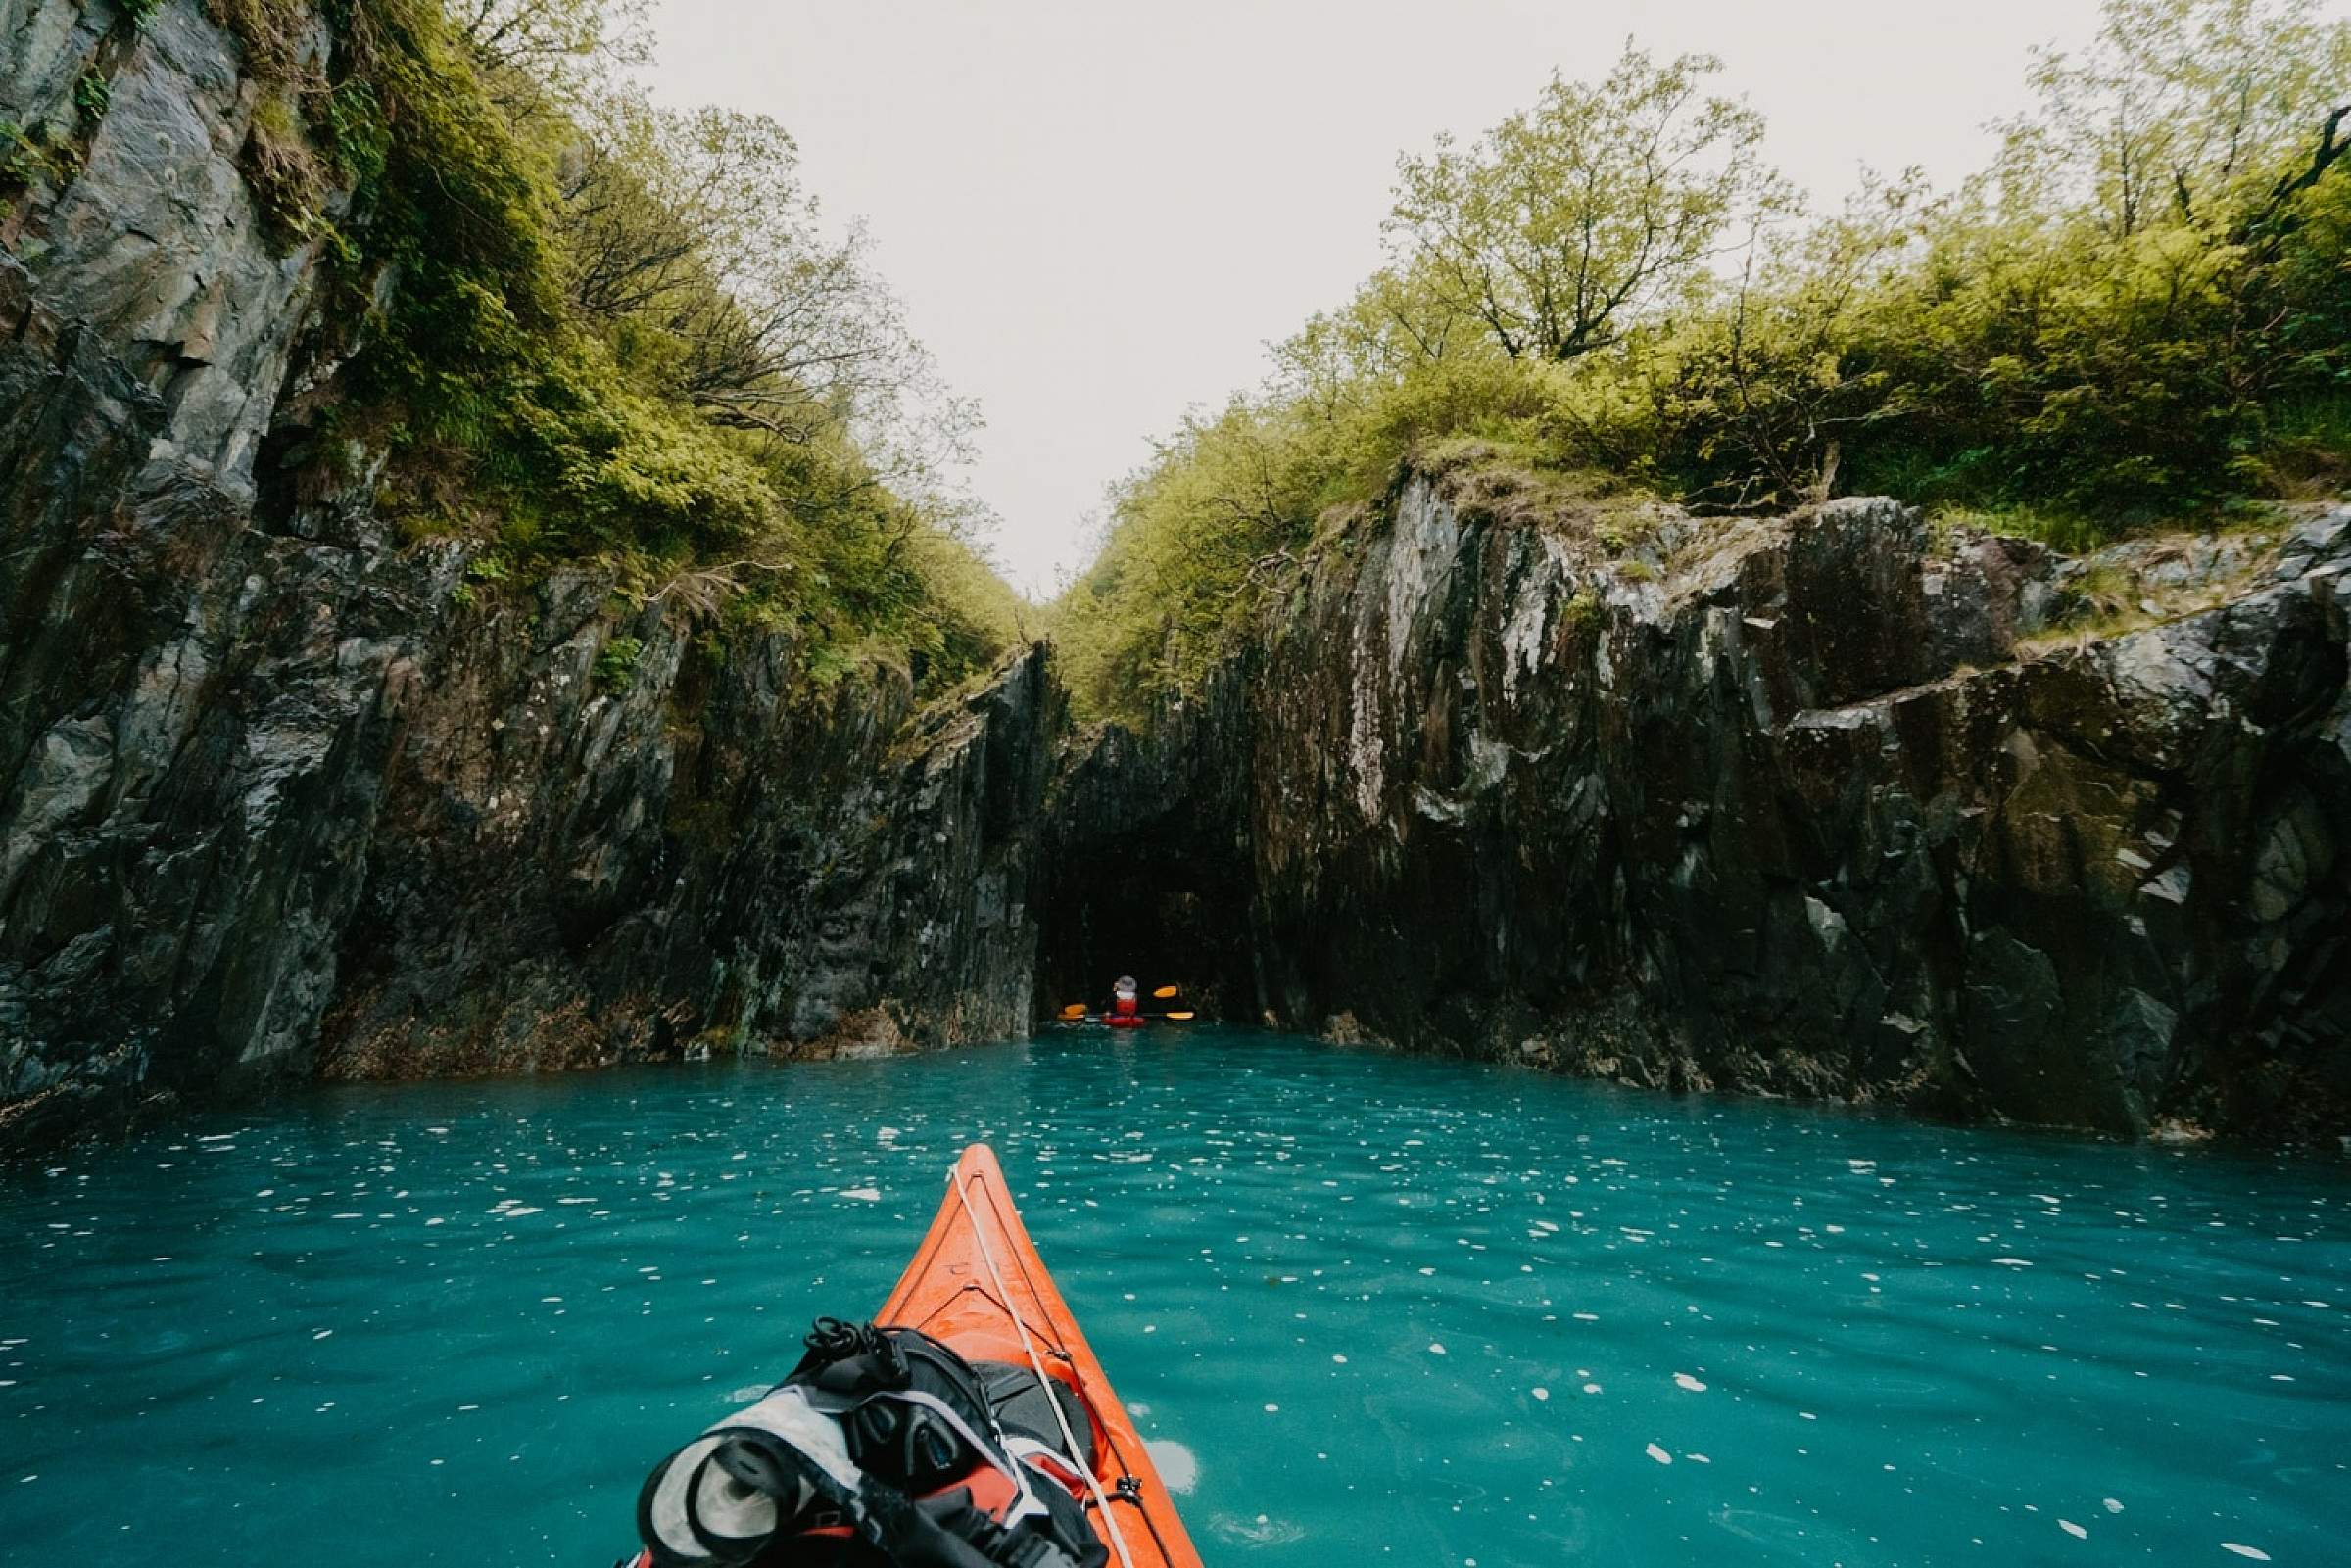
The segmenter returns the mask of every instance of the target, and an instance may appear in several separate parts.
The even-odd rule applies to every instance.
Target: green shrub
[[[1738,108],[1707,99],[1703,123],[1669,124],[1702,102],[1688,87],[1711,63],[1628,55],[1598,87],[1554,82],[1541,103],[1476,145],[1404,163],[1388,267],[1274,352],[1275,377],[1212,420],[1191,420],[1118,491],[1100,557],[1052,609],[1080,705],[1131,718],[1195,683],[1283,591],[1305,541],[1339,546],[1406,461],[1506,463],[1533,474],[1584,471],[1650,488],[1700,512],[1751,513],[1798,507],[1832,494],[1890,493],[1959,520],[2083,551],[2144,524],[2223,520],[2257,498],[2340,482],[2351,469],[2351,130],[2336,108],[2351,97],[2351,24],[2327,19],[2314,0],[2107,0],[2105,30],[2080,57],[2038,56],[2039,110],[2010,125],[1994,167],[1947,194],[1914,176],[1870,182],[1840,214],[1751,245],[1735,274],[1699,263],[1661,272],[1594,239],[1646,214],[1688,211],[1708,234],[1742,223],[1769,236],[1782,187],[1757,165],[1703,189],[1605,156],[1628,123],[1662,113],[1674,134],[1751,154],[1756,126]],[[1511,169],[1528,158],[1586,171],[1592,188],[1505,201]],[[1564,300],[1543,280],[1588,276],[1583,261],[1625,281],[1626,299]],[[1513,505],[1582,506],[1573,486],[1517,485]]]
[[[52,144],[45,126],[24,127],[11,120],[0,119],[0,184],[17,190],[42,183],[59,183],[70,170],[71,151]]]
[[[324,126],[340,176],[361,200],[372,195],[387,168],[392,133],[384,119],[381,104],[370,82],[353,77],[334,86],[325,97]]]
[[[594,658],[591,674],[592,683],[596,689],[610,694],[624,693],[633,684],[644,646],[640,639],[623,636],[610,639]]]
[[[111,86],[104,75],[94,70],[85,72],[75,83],[72,96],[76,109],[86,123],[93,124],[104,118],[111,104]]]
[[[256,148],[304,148],[307,167],[249,156],[248,178],[289,235],[323,246],[357,343],[339,424],[391,453],[378,500],[408,538],[459,535],[490,542],[459,596],[505,571],[534,576],[559,561],[594,561],[614,572],[627,592],[706,622],[706,636],[780,629],[828,653],[812,669],[876,657],[908,664],[927,685],[953,681],[991,660],[1019,632],[1013,595],[956,537],[949,505],[892,486],[854,420],[854,399],[790,380],[790,347],[744,337],[749,317],[728,294],[751,255],[772,268],[755,281],[770,313],[791,320],[789,287],[840,290],[852,258],[819,251],[824,267],[777,251],[798,239],[764,215],[777,191],[724,183],[787,175],[791,141],[768,122],[706,115],[673,126],[628,99],[601,102],[572,66],[607,18],[592,0],[527,9],[525,34],[504,28],[507,8],[466,8],[462,24],[433,0],[349,0],[337,9],[337,47],[320,79],[289,48],[287,0],[210,0],[215,14],[246,43],[249,71],[280,88],[262,100],[308,114],[257,113]],[[349,190],[352,216],[330,224],[317,215],[327,183]],[[659,287],[586,290],[589,272],[642,282],[654,267]],[[600,227],[572,206],[583,201],[626,214],[626,224]],[[725,141],[707,157],[675,139],[690,132]],[[888,472],[919,469],[891,451]]]
[[[298,243],[312,235],[325,195],[327,176],[287,88],[265,90],[255,103],[239,165],[268,225],[288,244]]]

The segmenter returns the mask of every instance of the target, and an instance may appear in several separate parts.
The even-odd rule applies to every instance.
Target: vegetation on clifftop
[[[786,627],[803,637],[820,676],[868,655],[908,662],[927,686],[952,683],[1016,640],[1018,601],[972,547],[981,509],[946,479],[978,419],[944,390],[853,229],[828,230],[799,179],[792,138],[766,117],[652,107],[619,71],[642,56],[644,0],[330,0],[324,58],[299,0],[205,0],[212,17],[240,37],[261,91],[242,164],[267,215],[289,243],[318,242],[331,261],[356,330],[345,400],[319,411],[319,452],[340,452],[349,439],[392,454],[378,499],[414,535],[460,533],[484,541],[483,583],[561,560],[607,563],[632,594],[724,623]]]
[[[1599,84],[1555,80],[1537,103],[1467,145],[1449,141],[1400,160],[1384,269],[1274,350],[1268,383],[1183,424],[1150,464],[1114,488],[1102,553],[1056,606],[1053,632],[1080,703],[1133,718],[1159,696],[1187,689],[1232,643],[1324,519],[1379,496],[1406,457],[1478,448],[1523,468],[1594,474],[1725,515],[1789,508],[1834,493],[1883,492],[2081,546],[2156,519],[2219,515],[2251,499],[2339,480],[2351,453],[2351,22],[2325,21],[2315,0],[2108,0],[2100,38],[2083,55],[2036,55],[2037,110],[2004,125],[1993,165],[1953,191],[1934,191],[1917,172],[1870,177],[1839,214],[1811,218],[1762,155],[1763,124],[1751,108],[1707,90],[1720,63],[1702,55],[1659,61],[1632,47]]]

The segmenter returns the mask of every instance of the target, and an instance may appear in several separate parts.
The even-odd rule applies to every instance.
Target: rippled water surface
[[[1167,1468],[1210,1562],[1474,1564],[2345,1562],[2351,1531],[2351,1179],[2342,1164],[2132,1149],[1730,1101],[1680,1100],[1242,1032],[1046,1042],[887,1063],[659,1069],[523,1082],[338,1090],[0,1176],[0,1555],[29,1563],[221,1565],[607,1563],[629,1544],[635,1491],[649,1461],[789,1366],[811,1314],[868,1314],[903,1264],[966,1140],[997,1145],[1046,1259]]]

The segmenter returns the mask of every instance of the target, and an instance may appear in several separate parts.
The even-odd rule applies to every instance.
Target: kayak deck
[[[1134,1425],[1044,1266],[1012,1200],[1000,1166],[989,1147],[976,1143],[964,1151],[950,1179],[950,1189],[927,1235],[875,1320],[888,1325],[917,1328],[952,1346],[965,1359],[1030,1363],[1022,1327],[1047,1374],[1075,1389],[1093,1420],[1092,1467],[1110,1500],[1126,1560],[1137,1568],[1200,1568],[1201,1561]],[[1088,1498],[1088,1520],[1121,1565],[1120,1544]]]

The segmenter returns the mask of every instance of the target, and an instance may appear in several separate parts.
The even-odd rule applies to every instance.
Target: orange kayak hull
[[[1111,1503],[1127,1557],[1136,1568],[1201,1568],[1201,1562],[1142,1440],[1030,1239],[991,1149],[977,1143],[962,1152],[938,1214],[876,1319],[883,1324],[920,1329],[951,1346],[967,1359],[1029,1364],[1020,1330],[1023,1325],[1047,1373],[1075,1389],[1094,1420],[1093,1467]],[[1088,1504],[1088,1518],[1111,1550],[1111,1568],[1120,1568],[1121,1554],[1099,1513]]]

